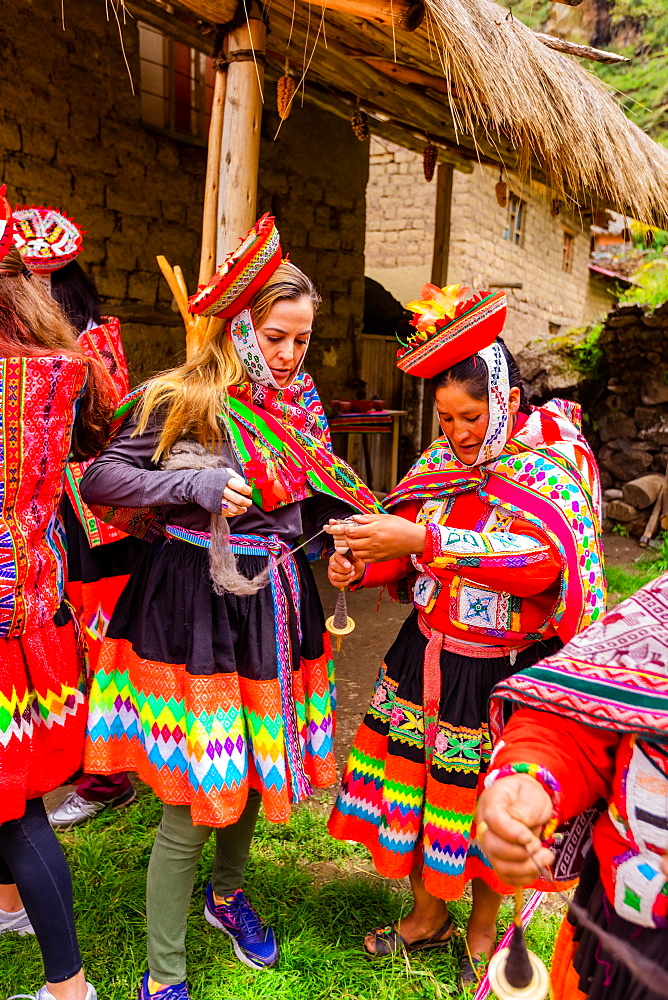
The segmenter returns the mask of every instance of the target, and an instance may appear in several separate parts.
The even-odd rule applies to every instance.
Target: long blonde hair
[[[248,375],[227,332],[228,321],[214,318],[209,325],[206,339],[197,353],[183,364],[159,374],[147,382],[138,411],[136,434],[142,433],[146,428],[152,413],[158,408],[167,408],[159,442],[153,457],[156,462],[169,453],[175,442],[184,437],[194,438],[207,448],[217,448],[223,442],[219,414],[226,405],[229,387],[247,381]],[[296,301],[306,297],[311,301],[315,313],[321,299],[311,280],[292,263],[284,260],[251,301],[250,308],[255,327],[263,324],[273,306],[280,300]]]

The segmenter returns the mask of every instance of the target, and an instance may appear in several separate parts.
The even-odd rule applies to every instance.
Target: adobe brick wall
[[[494,191],[499,172],[490,167],[476,166],[470,175],[454,171],[448,282],[464,281],[479,289],[495,283],[522,283],[523,289],[507,290],[509,309],[505,335],[510,346],[516,351],[534,337],[547,335],[551,323],[563,332],[571,326],[582,326],[612,302],[589,290],[588,264],[589,238],[576,218],[564,213],[553,219],[550,214],[548,193],[544,186],[534,183],[519,184],[513,178],[514,192],[527,202],[522,246],[516,246],[503,239],[508,211],[498,205]],[[413,297],[430,274],[432,258],[436,189],[424,180],[421,156],[375,138],[371,145],[370,178],[367,197],[366,271],[399,297]],[[573,270],[569,275],[561,270],[562,236],[565,227],[575,235]]]
[[[27,0],[6,6],[3,19],[4,46],[0,74],[0,174],[12,202],[39,202],[60,206],[87,231],[80,263],[94,277],[108,311],[124,317],[124,340],[135,380],[173,363],[183,345],[183,326],[170,310],[171,295],[159,273],[154,257],[161,253],[183,269],[189,288],[194,288],[198,269],[206,150],[146,130],[140,119],[138,35],[131,17],[122,31],[125,50],[137,93],[133,96],[113,17],[107,22],[104,3],[94,0],[65,4],[66,31],[61,28],[61,0]],[[309,363],[328,399],[351,373],[353,333],[361,332],[363,309],[363,263],[368,144],[358,142],[346,122],[297,102],[275,143],[276,116],[268,110],[263,121],[258,212],[273,211],[292,259],[312,276],[323,291],[323,307]],[[267,84],[267,108],[274,107],[273,85]]]

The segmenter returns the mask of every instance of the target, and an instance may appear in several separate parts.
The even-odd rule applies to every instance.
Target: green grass
[[[198,1000],[434,1000],[458,995],[455,985],[461,942],[435,953],[375,963],[365,960],[360,945],[364,932],[392,921],[409,907],[409,893],[400,885],[360,874],[354,869],[369,862],[364,849],[332,840],[327,833],[322,808],[302,806],[285,827],[260,821],[250,860],[246,890],[263,916],[275,926],[282,949],[278,969],[257,974],[235,960],[229,940],[203,922],[201,894],[210,874],[213,844],[208,843],[198,873],[188,923],[187,949],[191,995]],[[152,794],[144,788],[137,804],[124,812],[103,814],[85,827],[62,836],[73,874],[77,925],[88,977],[96,986],[101,1000],[128,1000],[134,996],[145,967],[145,876],[160,806]],[[0,939],[0,996],[35,991],[44,979],[36,940],[9,935]],[[548,963],[560,914],[535,914],[528,934],[529,946]],[[451,905],[457,924],[463,928],[468,914],[467,902]],[[510,905],[504,905],[501,922],[505,928],[512,918]]]
[[[660,572],[654,564],[648,564],[636,570],[629,570],[625,568],[613,566],[606,567],[606,573],[608,584],[608,597],[609,605],[618,604],[625,600],[646,584],[656,577]]]

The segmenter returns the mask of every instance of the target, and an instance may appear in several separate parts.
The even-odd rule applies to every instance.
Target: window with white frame
[[[213,62],[210,57],[146,24],[139,21],[141,117],[146,124],[180,139],[207,141],[213,96],[214,76]]]
[[[504,234],[504,238],[515,245],[521,245],[523,241],[526,211],[526,203],[513,193],[509,193],[508,206],[507,225]]]

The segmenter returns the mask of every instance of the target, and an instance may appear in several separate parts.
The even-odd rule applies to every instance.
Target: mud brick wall
[[[194,289],[198,270],[206,149],[150,130],[140,121],[139,50],[136,22],[130,17],[123,29],[124,46],[136,93],[132,91],[113,16],[107,22],[104,2],[88,0],[65,4],[65,30],[61,27],[61,0],[25,0],[7,5],[3,13],[3,58],[0,67],[0,173],[12,202],[53,204],[68,212],[87,233],[80,262],[97,283],[106,310],[122,318],[127,352],[135,381],[173,363],[183,349],[183,326],[171,308],[171,296],[154,260],[161,253],[183,269],[189,288]],[[275,143],[276,117],[268,111],[263,122],[258,210],[275,212],[286,250],[313,277],[323,293],[323,306],[309,362],[325,399],[334,395],[352,373],[353,337],[361,331],[363,310],[365,191],[368,168],[368,143],[359,143],[346,122],[298,102]],[[274,84],[267,84],[267,108],[274,107]]]
[[[508,210],[498,205],[494,190],[500,174],[492,167],[475,166],[471,175],[454,170],[448,283],[463,281],[479,289],[495,284],[522,283],[522,289],[508,289],[508,314],[505,337],[511,349],[518,350],[532,339],[584,326],[615,304],[602,282],[592,286],[588,271],[589,236],[579,219],[567,214],[551,217],[547,188],[537,183],[508,182],[508,187],[526,202],[524,237],[519,247],[504,239]],[[435,215],[436,187],[424,180],[421,156],[383,140],[372,139],[367,206],[366,272],[404,302],[417,296],[421,285],[431,277]],[[572,273],[562,271],[562,245],[564,228],[575,236]]]

